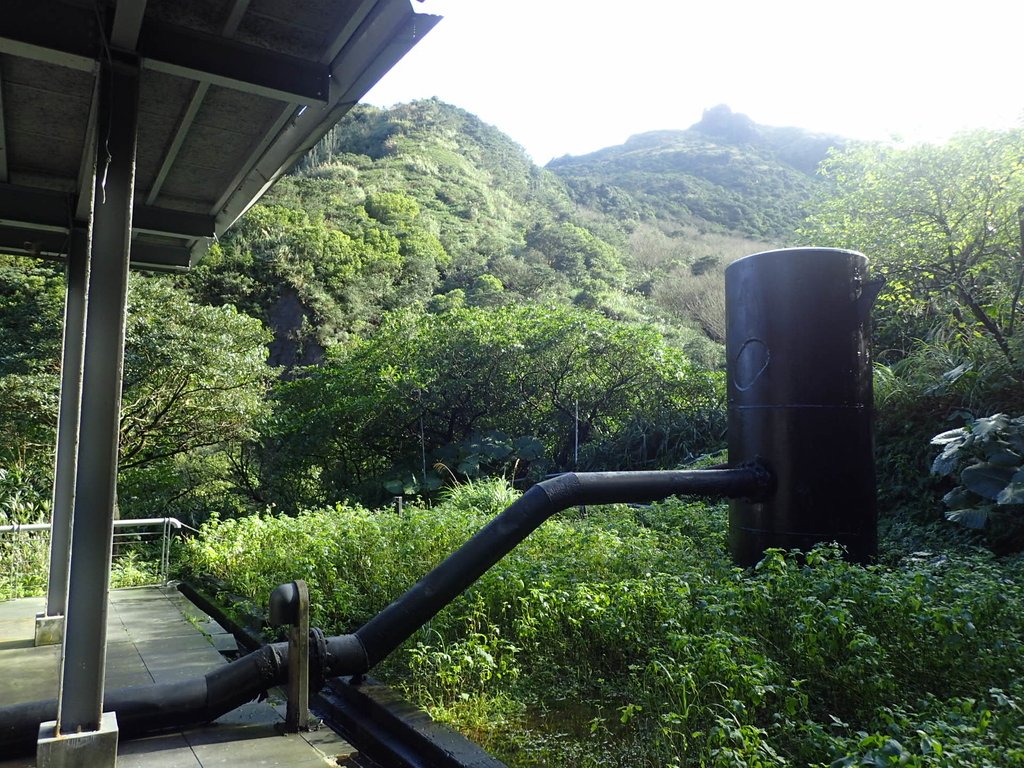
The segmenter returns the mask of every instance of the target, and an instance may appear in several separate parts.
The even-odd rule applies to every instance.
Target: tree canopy
[[[264,476],[282,484],[267,493],[283,504],[308,504],[393,486],[400,491],[428,490],[445,480],[498,472],[539,477],[547,471],[632,465],[663,466],[720,445],[721,376],[696,367],[652,329],[612,321],[595,312],[566,306],[526,306],[463,307],[432,315],[408,311],[390,314],[373,336],[277,389],[274,428],[268,441]],[[640,445],[615,443],[632,430],[643,434]],[[634,452],[631,457],[607,455],[611,447]]]
[[[268,335],[260,322],[228,306],[216,307],[195,303],[168,278],[133,275],[130,281],[119,460],[119,491],[122,512],[127,515],[176,514],[201,517],[223,503],[211,495],[211,482],[224,484],[228,468],[226,451],[255,436],[255,424],[265,411],[265,394],[274,371],[265,364]],[[48,497],[56,428],[64,289],[63,275],[53,264],[6,257],[0,259],[0,339],[5,354],[0,360],[0,433],[4,437],[0,465],[17,468],[42,496]],[[205,484],[201,503],[192,497]]]
[[[1019,342],[1015,338],[1021,312],[1021,294],[1024,275],[1024,131],[963,133],[946,144],[903,147],[863,144],[830,156],[822,171],[834,186],[828,195],[818,201],[803,233],[814,242],[858,249],[871,256],[873,266],[888,282],[878,304],[888,344],[904,351],[914,338],[927,338],[938,326],[966,338],[983,336],[991,340],[1012,363],[1020,360]]]

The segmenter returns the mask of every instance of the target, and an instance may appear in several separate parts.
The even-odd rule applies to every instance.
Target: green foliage
[[[809,243],[859,249],[870,257],[873,271],[887,280],[874,311],[874,350],[884,364],[876,369],[877,440],[883,509],[909,511],[919,519],[935,516],[940,481],[928,477],[928,441],[934,434],[985,414],[1021,411],[1020,325],[1022,272],[1021,201],[1024,197],[1020,158],[1024,132],[1010,131],[965,133],[944,145],[890,146],[869,144],[853,145],[830,156],[822,168],[831,185],[823,189],[801,234]],[[1011,539],[1003,537],[1000,548],[1008,547]],[[967,516],[978,523],[982,515]]]
[[[63,309],[63,280],[59,271],[49,264],[26,258],[0,257],[0,466],[9,472],[17,472],[40,493],[44,491],[53,449],[53,425],[56,421],[59,360],[61,341],[59,331]]]
[[[264,497],[292,509],[358,494],[377,501],[383,481],[391,493],[429,492],[451,477],[470,478],[499,473],[535,479],[555,469],[669,465],[718,447],[722,430],[721,376],[694,366],[651,329],[611,321],[596,313],[569,307],[526,305],[455,309],[439,314],[396,313],[388,316],[372,338],[276,389],[276,415],[266,434],[263,470]]]
[[[1020,412],[1024,405],[1015,369],[991,340],[978,340],[969,347],[939,337],[930,342],[920,342],[905,356],[888,365],[875,365],[876,446],[880,509],[889,514],[904,514],[921,523],[944,519],[940,498],[950,489],[949,481],[929,472],[935,453],[929,441],[937,432],[960,426],[978,416],[995,412]],[[997,535],[999,549],[1005,549],[1012,541]],[[986,530],[985,536],[998,533],[999,525]]]
[[[1000,539],[1021,538],[1024,533],[1024,521],[1021,517],[1024,501],[1024,417],[1011,418],[1002,413],[973,420],[963,427],[944,432],[932,438],[931,443],[943,448],[932,464],[932,473],[941,476],[953,476],[959,483],[942,498],[947,508],[946,517],[950,520],[977,529],[989,526],[999,529]]]
[[[307,210],[322,211],[329,220],[345,221],[347,207],[366,205],[371,211],[374,199],[400,189],[418,204],[421,227],[435,237],[451,261],[444,261],[442,293],[462,289],[474,299],[474,288],[482,275],[491,275],[517,298],[564,295],[596,282],[606,286],[622,273],[621,257],[605,238],[575,219],[573,205],[561,184],[553,175],[533,165],[522,149],[505,135],[462,110],[431,99],[383,110],[359,106],[300,163],[297,174],[275,193],[275,198],[289,205],[301,204]],[[592,273],[562,272],[553,265],[562,254],[536,251],[526,243],[527,234],[535,228],[558,228],[580,227],[574,240],[596,266]],[[493,303],[493,297],[484,292],[479,296],[483,305]],[[575,254],[567,260],[575,265]]]
[[[928,477],[928,441],[935,433],[988,413],[1022,411],[1019,314],[1021,310],[1021,201],[1024,197],[1020,158],[1024,132],[963,134],[945,145],[904,147],[857,145],[830,157],[823,170],[834,185],[818,200],[802,235],[816,244],[861,249],[887,282],[875,309],[875,349],[885,364],[876,370],[877,437],[883,509],[907,509],[919,519],[934,515],[934,500],[950,487]],[[993,521],[986,531],[991,544],[1001,551],[1021,544],[1010,509],[980,500],[968,489],[947,494],[949,518],[977,526]],[[979,470],[969,469],[966,479],[979,478]]]
[[[650,508],[594,508],[585,515],[564,514],[547,522],[404,645],[380,670],[439,717],[461,726],[512,766],[565,765],[847,766],[852,765],[1020,765],[1024,716],[1018,654],[1024,635],[1024,603],[1019,560],[999,561],[977,551],[893,554],[893,566],[855,567],[826,547],[802,556],[773,551],[751,572],[732,568],[725,552],[723,509],[670,501]],[[500,480],[467,484],[432,509],[408,505],[403,516],[344,506],[294,517],[262,517],[210,523],[186,550],[186,567],[228,579],[230,588],[263,603],[275,584],[298,577],[310,579],[317,622],[331,631],[349,631],[382,608],[514,497]]]
[[[326,347],[342,343],[363,332],[387,310],[421,303],[431,296],[438,282],[438,270],[450,260],[437,238],[421,220],[419,206],[412,198],[396,193],[376,193],[321,210],[312,190],[297,181],[295,190],[280,190],[279,196],[297,195],[292,206],[256,205],[230,234],[186,278],[194,296],[209,304],[230,304],[262,320],[276,334],[271,349],[271,364],[291,366],[319,362]]]
[[[854,248],[871,256],[874,268],[888,280],[876,310],[884,347],[904,351],[938,327],[955,332],[968,344],[977,336],[993,340],[1011,363],[1019,361],[1016,339],[1023,271],[1021,232],[1024,177],[1020,158],[1024,147],[1024,131],[964,133],[942,146],[895,147],[871,144],[856,145],[830,157],[822,169],[833,184],[817,202],[803,235],[816,244]]]
[[[46,588],[49,548],[49,536],[35,532],[21,531],[13,533],[0,533],[0,600],[44,594]],[[15,464],[0,468],[0,525],[19,525],[48,522],[50,515],[50,504],[48,489],[39,488],[31,470],[24,465]]]
[[[620,282],[623,276],[623,268],[615,249],[598,239],[586,229],[566,222],[536,227],[528,234],[526,240],[527,247],[539,252],[555,271],[568,278],[574,285],[586,286],[591,281],[613,285]]]
[[[122,403],[119,488],[122,514],[126,516],[177,515],[187,519],[202,519],[208,508],[233,509],[238,505],[224,495],[229,468],[226,452],[254,436],[254,423],[265,413],[265,394],[272,372],[266,365],[267,334],[259,322],[227,306],[206,306],[193,302],[167,278],[133,275],[130,281]],[[48,265],[22,259],[5,258],[0,265],[0,284],[5,288],[0,306],[0,335],[8,353],[0,362],[0,471],[17,474],[30,494],[49,499],[57,416],[58,378],[64,286],[60,273]]]
[[[134,277],[130,283],[121,420],[119,471],[120,510],[125,517],[176,516],[194,522],[203,519],[210,509],[233,510],[237,504],[224,493],[228,473],[227,454],[255,435],[255,422],[265,414],[265,396],[272,373],[266,362],[268,335],[259,321],[240,313],[231,306],[212,307],[195,303],[166,279]]]
[[[806,203],[820,183],[812,174],[827,148],[840,142],[836,137],[813,136],[794,129],[774,129],[756,125],[743,115],[733,115],[727,107],[707,112],[703,121],[685,131],[655,131],[630,137],[625,144],[578,157],[562,157],[547,166],[567,183],[576,202],[625,222],[653,219],[673,229],[683,225],[711,227],[764,239],[787,238],[802,221]]]
[[[617,320],[650,323],[667,335],[683,336],[690,357],[717,368],[721,363],[723,289],[720,270],[733,257],[763,249],[764,243],[711,231],[694,218],[618,219],[573,200],[557,176],[533,165],[523,151],[506,136],[463,111],[432,99],[383,110],[359,106],[335,129],[235,227],[187,279],[195,296],[207,303],[229,303],[262,320],[274,332],[270,362],[288,368],[320,363],[329,349],[348,346],[373,333],[387,312],[406,307],[441,312],[465,306],[494,307],[525,301],[570,302]],[[645,240],[638,232],[656,232]]]

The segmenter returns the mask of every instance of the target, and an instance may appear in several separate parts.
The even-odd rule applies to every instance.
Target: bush
[[[920,341],[909,353],[888,365],[875,365],[876,449],[881,508],[892,514],[907,513],[918,522],[943,519],[938,490],[945,484],[938,476],[928,473],[935,454],[928,441],[942,430],[960,426],[984,414],[1000,412],[1024,412],[1019,375],[993,345],[978,339],[968,346],[961,341],[943,339],[938,333],[930,342]]]
[[[820,548],[806,555],[771,550],[754,570],[733,568],[726,552],[724,507],[674,501],[647,507],[603,507],[565,513],[549,521],[417,633],[378,670],[439,718],[457,725],[513,766],[578,765],[842,766],[847,765],[1019,765],[1023,713],[1018,651],[1024,638],[1024,595],[1020,560],[999,561],[979,549],[909,554],[887,545],[888,566],[851,566],[836,549]],[[276,583],[299,577],[310,579],[317,622],[334,631],[348,631],[380,609],[514,497],[502,481],[486,481],[465,487],[434,508],[408,507],[405,516],[350,507],[308,512],[298,518],[262,517],[213,523],[189,547],[187,564],[195,570],[215,572],[262,601]]]
[[[1024,436],[1024,417],[1011,418],[1002,413],[974,420],[964,427],[944,432],[932,438],[931,444],[943,447],[931,466],[933,474],[954,478],[959,483],[943,497],[947,519],[975,529],[990,528],[993,541],[1000,549],[1019,549],[1024,542]]]

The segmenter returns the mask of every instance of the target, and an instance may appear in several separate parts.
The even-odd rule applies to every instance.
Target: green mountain
[[[701,121],[688,129],[655,131],[632,136],[623,145],[606,148],[583,156],[558,158],[546,166],[566,182],[576,202],[622,220],[653,219],[670,232],[681,225],[712,226],[760,238],[786,238],[803,219],[805,203],[819,181],[813,174],[830,147],[843,144],[838,137],[809,133],[800,129],[762,126],[722,105],[706,111]]]
[[[717,109],[691,130],[648,134],[619,147],[540,168],[506,135],[467,112],[433,99],[385,109],[359,106],[185,275],[135,280],[129,337],[121,491],[126,512],[160,506],[200,518],[208,504],[320,503],[327,486],[340,493],[426,476],[425,458],[471,469],[517,447],[544,445],[543,458],[518,455],[520,471],[568,467],[570,436],[589,466],[647,466],[704,451],[720,432],[701,421],[717,409],[725,321],[722,270],[731,259],[786,242],[784,235],[816,181],[808,172],[823,151],[803,134],[762,127]],[[13,407],[0,415],[11,457],[30,456],[41,499],[47,492],[57,349],[32,340],[59,338],[60,277],[47,266],[15,261],[0,278],[7,299],[0,308],[17,341],[0,381]],[[702,405],[696,417],[675,406],[657,414],[651,393],[669,387],[658,383],[633,394],[637,382],[663,380],[691,387],[684,400]],[[672,194],[687,184],[704,191],[700,210]],[[524,337],[519,311],[536,323],[535,335]],[[507,395],[500,405],[486,405],[475,393]],[[156,321],[160,309],[172,308],[177,324]],[[628,405],[609,410],[607,403],[629,391]],[[733,211],[733,219],[714,220],[714,211]],[[216,390],[228,400],[214,409]],[[479,382],[471,394],[458,386]]]
[[[794,129],[766,128],[718,107],[690,130],[643,134],[622,145],[578,158],[564,158],[540,169],[511,138],[465,111],[432,98],[387,109],[359,105],[214,250],[189,279],[199,300],[231,304],[263,320],[275,331],[271,362],[288,367],[319,361],[326,350],[367,334],[387,311],[407,306],[429,306],[434,312],[461,306],[491,306],[537,300],[569,301],[616,319],[649,321],[669,329],[693,355],[709,361],[714,353],[697,348],[707,339],[722,340],[721,268],[734,258],[774,244],[784,244],[817,180],[810,173],[830,142]]]

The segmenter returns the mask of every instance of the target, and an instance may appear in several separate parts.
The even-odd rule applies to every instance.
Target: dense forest
[[[640,134],[619,146],[537,167],[509,137],[457,107],[429,100],[386,109],[358,106],[188,274],[134,274],[130,285],[118,493],[122,517],[174,516],[203,531],[177,552],[182,575],[215,577],[259,606],[276,583],[300,577],[309,581],[320,626],[346,632],[367,619],[532,483],[562,471],[697,466],[722,462],[725,442],[723,270],[733,259],[768,248],[804,244],[861,250],[886,283],[874,313],[876,432],[883,545],[877,566],[852,566],[829,547],[803,557],[775,552],[750,572],[733,568],[725,552],[723,507],[683,500],[642,508],[591,509],[551,521],[394,655],[380,673],[430,710],[483,742],[511,765],[1024,765],[1024,688],[1017,658],[1024,636],[1021,548],[1024,541],[1024,131],[969,133],[941,145],[875,145],[758,124],[719,105],[689,129]],[[48,520],[64,294],[61,265],[0,255],[0,523]],[[0,540],[0,552],[25,564],[25,574],[0,576],[0,598],[40,590],[46,546]],[[396,494],[408,499],[401,517],[385,509]]]

